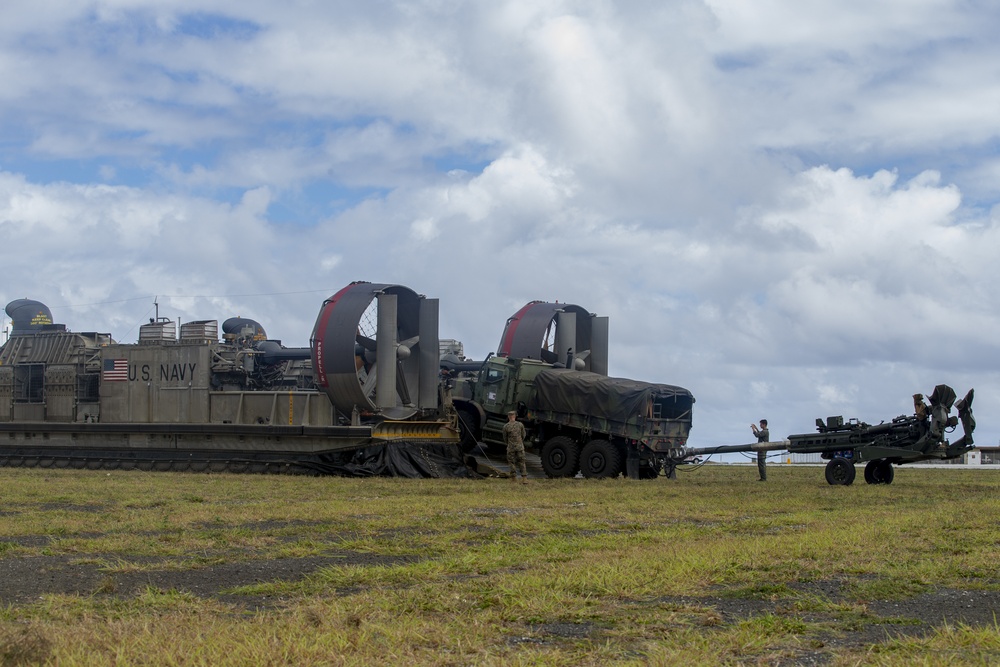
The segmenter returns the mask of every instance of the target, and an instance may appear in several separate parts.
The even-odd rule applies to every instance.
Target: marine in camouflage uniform
[[[759,428],[755,425],[751,424],[751,428],[756,437],[757,435],[758,443],[769,442],[769,432],[766,419],[761,419]],[[766,452],[762,451],[757,451],[757,465],[759,476],[759,481],[766,481]]]
[[[523,483],[527,483],[527,476],[524,443],[526,433],[524,425],[516,420],[516,412],[512,411],[508,413],[508,421],[503,427],[502,431],[507,453],[507,458],[511,472],[511,480],[516,482],[517,471],[520,470]]]

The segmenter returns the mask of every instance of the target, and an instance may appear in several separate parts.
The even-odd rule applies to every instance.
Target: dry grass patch
[[[892,486],[827,487],[820,468],[775,467],[767,485],[756,484],[752,467],[707,467],[673,480],[543,480],[514,489],[504,480],[395,480],[0,469],[10,506],[0,517],[0,569],[18,576],[0,580],[0,653],[8,645],[14,660],[80,665],[409,664],[457,665],[738,664],[911,664],[991,662],[1000,633],[988,610],[1000,597],[994,557],[1000,545],[992,518],[1000,511],[1000,482],[989,473],[901,468]]]

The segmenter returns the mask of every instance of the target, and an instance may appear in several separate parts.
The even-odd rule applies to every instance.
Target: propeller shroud
[[[574,368],[607,375],[608,322],[606,317],[597,317],[578,305],[534,301],[527,304],[508,319],[498,350],[497,356],[524,359],[535,359],[548,363],[563,363],[572,362]]]
[[[378,414],[390,419],[408,419],[421,410],[437,409],[438,404],[437,381],[439,360],[438,321],[438,300],[426,298],[401,285],[354,282],[324,301],[314,328],[311,341],[314,376],[318,388],[326,392],[337,410],[346,415],[355,410]]]

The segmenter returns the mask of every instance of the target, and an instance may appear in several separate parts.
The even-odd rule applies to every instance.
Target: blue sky
[[[46,1],[5,5],[0,41],[0,254],[4,268],[0,299],[38,298],[72,329],[108,331],[128,343],[157,296],[162,315],[185,319],[252,317],[288,345],[305,345],[323,298],[353,280],[400,283],[441,299],[441,335],[460,339],[475,357],[494,351],[506,318],[530,299],[566,301],[611,318],[612,374],[687,386],[698,398],[693,445],[746,441],[749,423],[766,415],[776,435],[810,431],[816,417],[838,414],[875,422],[911,411],[910,395],[947,382],[961,394],[976,386],[980,442],[997,445],[1000,372],[997,261],[1000,184],[1000,12],[991,3],[924,0],[809,2],[690,0],[675,2],[328,3],[194,0]]]

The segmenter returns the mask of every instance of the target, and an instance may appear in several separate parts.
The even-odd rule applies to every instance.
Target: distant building
[[[804,453],[791,453],[786,451],[780,452],[780,462],[788,464],[814,464],[825,463],[820,454],[816,453],[802,454]]]
[[[465,360],[464,353],[464,347],[461,341],[453,339],[439,339],[439,352],[441,356],[448,354],[454,354],[461,360]]]
[[[983,446],[972,450],[957,458],[948,460],[936,460],[919,462],[929,464],[933,463],[940,464],[979,465],[1000,465],[1000,446]]]
[[[981,447],[966,454],[967,463],[974,465],[1000,465],[1000,446],[988,446],[986,447]]]

